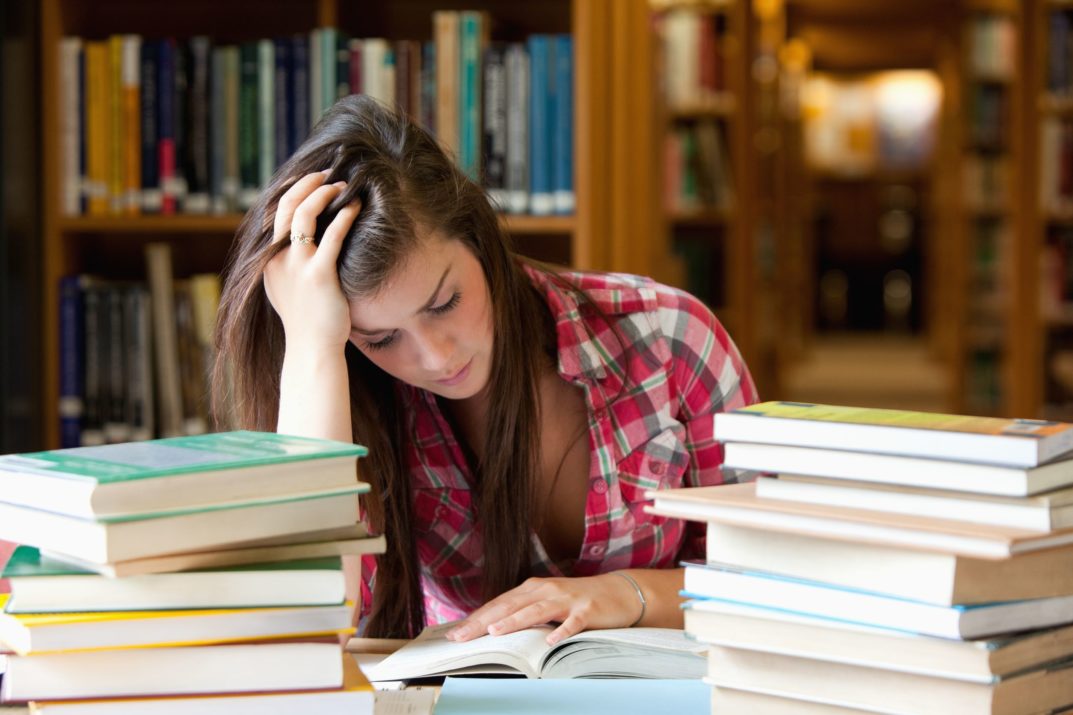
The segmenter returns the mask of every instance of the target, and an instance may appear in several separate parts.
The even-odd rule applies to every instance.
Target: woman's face
[[[492,306],[486,279],[479,261],[462,242],[433,233],[428,239],[422,240],[404,263],[399,266],[374,296],[349,299],[351,326],[350,341],[381,369],[398,379],[448,399],[461,400],[476,396],[488,384],[491,367],[494,326]]]

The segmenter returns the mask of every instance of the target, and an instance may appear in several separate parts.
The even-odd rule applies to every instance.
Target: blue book
[[[575,209],[575,200],[573,176],[573,44],[571,34],[561,34],[554,37],[554,83],[555,111],[553,121],[553,173],[554,209],[556,214],[573,214]]]
[[[60,443],[62,448],[80,447],[83,413],[83,378],[85,367],[84,314],[81,276],[67,276],[60,279],[59,324],[59,399]]]
[[[145,213],[159,213],[161,209],[160,179],[157,153],[158,143],[158,94],[159,64],[161,41],[147,39],[142,41],[141,50],[140,121],[141,143],[141,210]]]
[[[472,180],[479,180],[480,166],[480,141],[481,133],[480,110],[481,102],[480,79],[480,68],[482,49],[482,18],[480,12],[463,11],[459,15],[459,166]]]
[[[420,85],[420,121],[423,128],[430,132],[435,133],[436,121],[436,48],[435,42],[429,41],[422,44],[421,52]]]
[[[554,109],[549,73],[552,56],[551,39],[549,35],[533,35],[528,38],[530,91],[529,103],[530,117],[529,135],[530,187],[530,213],[537,215],[549,215],[554,213],[554,192],[552,172],[553,154],[553,135],[552,120]]]
[[[447,678],[435,705],[434,715],[473,715],[510,713],[514,715],[590,715],[594,713],[613,713],[617,715],[650,715],[654,713],[673,713],[677,715],[709,715],[711,687],[701,680],[621,679],[563,679],[545,680],[494,678]]]
[[[290,156],[289,151],[290,130],[289,122],[292,113],[289,99],[292,95],[290,85],[293,80],[293,63],[290,55],[291,43],[289,39],[277,38],[274,42],[274,141],[275,167],[277,168]]]

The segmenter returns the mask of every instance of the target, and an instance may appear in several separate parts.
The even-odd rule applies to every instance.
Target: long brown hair
[[[226,272],[216,333],[218,358],[213,377],[213,394],[218,410],[226,409],[240,427],[274,431],[278,414],[284,345],[283,328],[262,287],[266,263],[287,244],[273,243],[273,218],[279,199],[297,177],[331,168],[327,182],[348,181],[347,188],[318,221],[318,233],[340,207],[358,198],[363,206],[343,245],[337,270],[346,297],[372,295],[430,229],[463,242],[481,263],[490,292],[494,314],[494,340],[490,390],[497,397],[491,402],[482,463],[470,465],[475,476],[476,522],[484,538],[483,595],[487,599],[515,586],[529,574],[529,541],[538,459],[539,416],[537,381],[553,338],[547,308],[527,277],[482,189],[460,172],[426,131],[364,96],[341,99],[317,124],[308,139],[280,169],[240,225]],[[413,526],[412,489],[404,457],[409,440],[407,416],[399,403],[395,381],[347,343],[353,439],[370,448],[360,473],[373,487],[365,506],[372,528],[387,535],[388,551],[379,558],[370,620],[365,631],[372,636],[412,637],[424,627],[425,615]]]

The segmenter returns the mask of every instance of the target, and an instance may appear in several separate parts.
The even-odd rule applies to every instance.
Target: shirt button
[[[598,557],[603,555],[605,551],[605,546],[598,544],[590,547],[589,550],[589,554],[593,556]]]
[[[649,468],[651,473],[658,476],[663,474],[665,470],[665,464],[661,461],[652,459],[648,463]]]
[[[608,490],[608,486],[606,482],[602,479],[598,479],[593,481],[592,490],[598,494],[605,494]]]

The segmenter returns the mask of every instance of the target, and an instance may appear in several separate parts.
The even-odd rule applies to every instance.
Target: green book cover
[[[2,579],[66,576],[82,576],[100,578],[108,578],[93,571],[42,555],[37,548],[20,544],[15,550],[0,575]],[[322,571],[342,569],[341,556],[326,557],[277,562],[255,563],[204,569],[195,569],[191,572],[228,571]]]
[[[142,442],[112,444],[0,456],[0,472],[36,473],[65,478],[90,480],[100,484],[116,483],[170,476],[347,456],[361,457],[367,454],[366,447],[342,442],[251,431],[235,431],[160,439]]]

